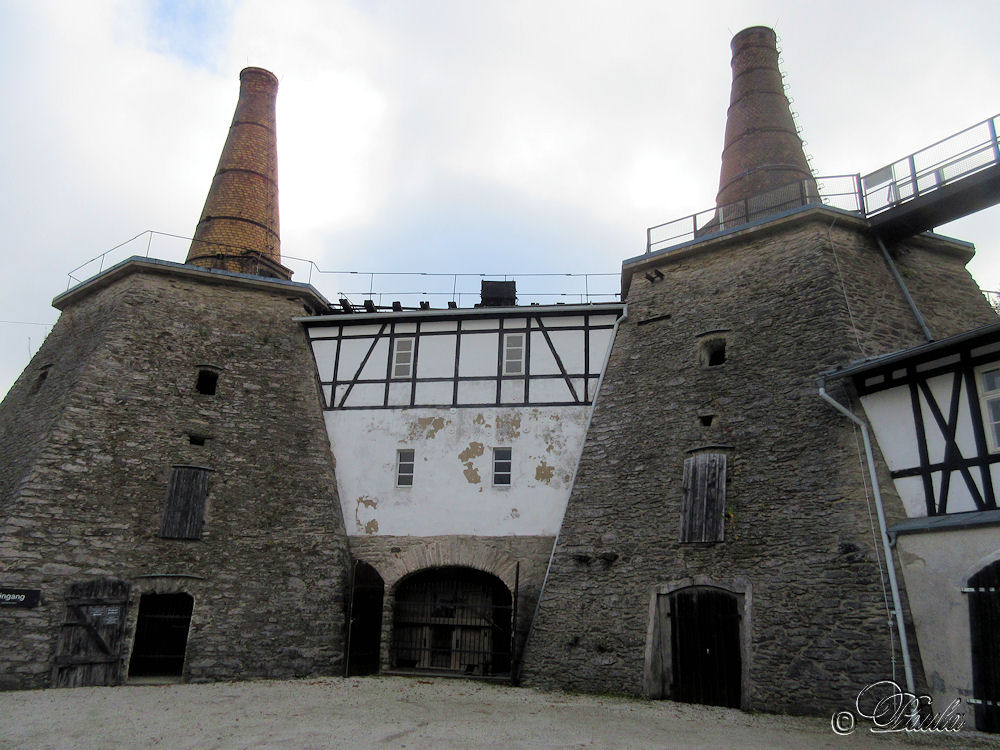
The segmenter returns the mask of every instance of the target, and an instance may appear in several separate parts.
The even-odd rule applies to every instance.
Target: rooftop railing
[[[921,150],[866,175],[856,174],[819,177],[789,184],[735,203],[709,209],[647,229],[646,253],[661,251],[810,204],[821,204],[856,213],[867,218],[880,214],[987,169],[1000,165],[1000,145],[997,134],[1000,115],[996,115]]]

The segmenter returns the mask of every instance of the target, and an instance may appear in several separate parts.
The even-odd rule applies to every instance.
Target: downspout
[[[598,380],[595,389],[584,432],[584,446],[590,430],[591,423],[610,358],[611,352],[616,339],[620,323],[626,320],[628,315],[628,309],[626,304],[620,317],[615,321]],[[543,597],[552,566],[556,549],[558,545],[569,500],[569,496],[555,537],[544,577],[541,585],[536,603],[524,642],[524,649],[530,640]],[[576,463],[571,481],[569,485],[571,496],[582,457],[583,445]],[[520,673],[523,666],[523,660],[519,655],[517,674],[512,677],[512,684],[516,685],[520,684]]]
[[[886,560],[897,629],[899,634],[903,660],[904,673],[908,692],[915,695],[915,687],[902,608],[891,543],[888,536],[884,510],[869,433],[866,423],[846,408],[827,393],[824,378],[820,377],[818,381],[819,396],[860,428],[862,434],[870,477],[872,485],[883,549]]]
[[[894,277],[918,323],[927,341],[931,343],[934,339],[924,319],[918,309],[915,302],[909,292],[907,287],[898,270],[891,258],[881,237],[876,235],[875,239],[880,249],[884,259]]]

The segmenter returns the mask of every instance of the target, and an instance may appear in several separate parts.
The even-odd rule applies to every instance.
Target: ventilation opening
[[[714,336],[705,338],[699,341],[699,362],[702,367],[707,368],[720,366],[726,362],[727,354],[727,339],[723,336],[716,335]]]
[[[189,437],[189,441],[191,445],[200,446],[204,446],[208,438],[201,436],[192,434],[187,437]]]
[[[47,378],[50,369],[52,365],[44,365],[41,369],[31,387],[28,395],[33,395],[38,392]]]
[[[136,626],[136,631],[129,668],[129,677],[178,677],[182,675],[188,635],[194,599],[186,593],[169,594],[143,594],[140,600]]]
[[[204,395],[215,395],[217,387],[218,377],[218,373],[209,369],[201,368],[198,372],[196,387],[197,392]]]
[[[711,414],[705,414],[698,417],[700,425],[704,427],[711,427],[716,419],[715,415]]]

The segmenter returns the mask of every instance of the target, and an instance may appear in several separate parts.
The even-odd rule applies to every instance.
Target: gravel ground
[[[505,748],[756,748],[778,750],[789,748],[876,748],[901,746],[1000,749],[1000,737],[976,732],[874,735],[861,723],[850,736],[835,736],[828,719],[749,714],[736,710],[665,702],[570,694],[438,678],[371,677],[182,685],[178,684],[30,691],[0,693],[0,748],[336,748]]]

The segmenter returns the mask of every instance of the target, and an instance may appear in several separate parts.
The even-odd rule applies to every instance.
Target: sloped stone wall
[[[14,438],[32,444],[33,462],[19,461],[17,483],[5,482],[3,529],[0,533],[1,585],[42,590],[42,604],[35,610],[0,610],[0,671],[4,688],[47,687],[68,584],[98,577],[120,578],[133,583],[125,643],[131,645],[139,597],[146,592],[187,591],[195,600],[184,671],[188,680],[231,679],[338,673],[342,664],[343,593],[348,555],[330,448],[322,418],[313,362],[302,330],[291,318],[304,313],[302,289],[242,281],[206,272],[150,270],[140,264],[103,287],[70,300],[55,328],[2,408],[4,424],[15,425]],[[203,536],[198,540],[162,539],[159,534],[170,468],[176,463],[212,467]],[[220,377],[215,395],[199,394],[195,388],[199,364],[216,367]],[[25,396],[33,370],[51,361],[51,373],[35,395]],[[37,420],[29,400],[49,402],[47,418]]]
[[[756,710],[819,713],[849,705],[860,689],[871,681],[892,677],[893,650],[879,560],[858,436],[852,425],[817,397],[817,374],[857,358],[923,343],[921,333],[874,244],[833,212],[818,209],[635,265],[628,296],[628,317],[619,328],[525,657],[524,681],[531,685],[643,695],[652,598],[675,580],[746,581],[752,592],[751,610],[742,614],[747,645],[742,706]],[[920,238],[901,250],[906,274],[933,329],[943,335],[990,321],[991,312],[963,266],[970,254]],[[690,451],[712,445],[729,454],[724,541],[716,544],[680,544],[679,533],[683,464]],[[698,346],[707,336],[726,339],[726,363],[706,367]],[[882,482],[890,521],[904,517],[883,465]]]

